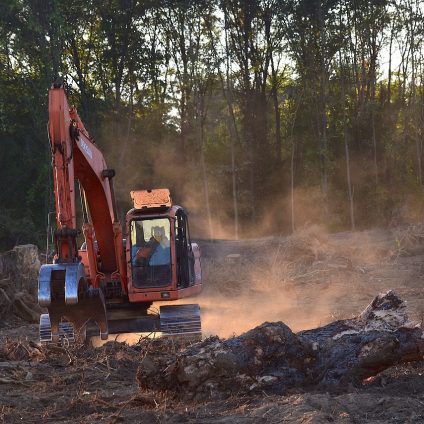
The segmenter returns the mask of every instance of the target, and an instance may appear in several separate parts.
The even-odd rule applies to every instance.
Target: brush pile
[[[393,231],[395,238],[395,247],[394,251],[392,255],[394,259],[398,258],[400,256],[410,256],[423,254],[424,250],[424,224],[420,223],[415,224],[411,224],[407,226],[395,228]]]
[[[174,392],[176,396],[188,399],[224,398],[233,394],[253,394],[259,392],[286,394],[290,389],[311,387],[340,388],[349,384],[357,384],[391,366],[399,363],[422,360],[424,353],[424,340],[422,328],[408,319],[405,303],[390,291],[376,297],[360,315],[352,319],[340,320],[319,328],[294,334],[283,322],[265,323],[237,337],[222,340],[215,336],[173,353],[157,351],[145,356],[137,372],[137,380],[142,389],[166,390]]]

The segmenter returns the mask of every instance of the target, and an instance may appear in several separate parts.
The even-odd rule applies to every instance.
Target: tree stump
[[[136,373],[140,388],[172,391],[177,397],[202,399],[207,398],[224,398],[235,393],[246,394],[260,391],[282,394],[293,388],[322,386],[328,388],[337,388],[352,384],[357,384],[391,366],[403,362],[423,360],[424,340],[422,328],[408,319],[405,303],[391,291],[378,297],[356,318],[337,321],[316,329],[294,333],[283,322],[265,323],[237,337],[225,340],[213,337],[176,352],[165,351],[163,347],[166,341],[160,340],[152,344],[152,352],[147,354]]]
[[[4,323],[13,314],[27,321],[35,323],[39,321],[39,316],[42,310],[38,305],[36,296],[38,284],[37,284],[40,265],[39,254],[37,246],[31,245],[16,246],[13,250],[0,254],[0,317]]]

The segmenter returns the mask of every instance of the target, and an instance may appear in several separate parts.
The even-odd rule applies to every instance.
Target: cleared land
[[[287,389],[282,395],[266,392],[238,393],[238,387],[223,397],[215,394],[202,399],[181,399],[178,394],[165,390],[141,389],[136,377],[139,366],[147,355],[177,355],[182,347],[171,342],[144,340],[133,346],[112,342],[100,348],[66,347],[39,348],[34,342],[37,337],[36,325],[26,323],[14,315],[13,304],[7,314],[3,314],[0,348],[0,419],[6,422],[78,422],[205,423],[348,422],[424,422],[424,361],[392,367],[365,381],[329,390],[310,387]],[[420,226],[411,226],[390,231],[382,230],[328,235],[318,228],[308,228],[291,237],[281,237],[244,241],[201,242],[206,289],[198,299],[201,304],[206,335],[225,337],[240,334],[266,321],[284,321],[294,332],[320,326],[338,319],[347,319],[359,314],[378,293],[391,289],[408,302],[409,318],[421,323],[424,315],[424,229]]]

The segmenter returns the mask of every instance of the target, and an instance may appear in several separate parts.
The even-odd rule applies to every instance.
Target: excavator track
[[[168,337],[186,337],[196,339],[200,339],[202,335],[201,324],[200,306],[197,304],[187,304],[185,305],[168,305],[160,307],[160,328],[163,336]]]

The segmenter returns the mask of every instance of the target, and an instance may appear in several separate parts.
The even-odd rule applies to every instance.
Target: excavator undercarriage
[[[200,308],[198,304],[164,305],[159,306],[159,314],[148,311],[151,302],[145,304],[113,303],[108,308],[102,289],[98,288],[87,287],[83,273],[82,264],[55,264],[43,265],[40,271],[39,284],[39,305],[48,308],[48,313],[41,315],[39,328],[40,342],[45,343],[72,343],[78,340],[82,342],[91,337],[98,337],[107,341],[109,334],[132,333],[150,333],[159,334],[163,337],[183,337],[193,339],[200,339],[202,334]]]

